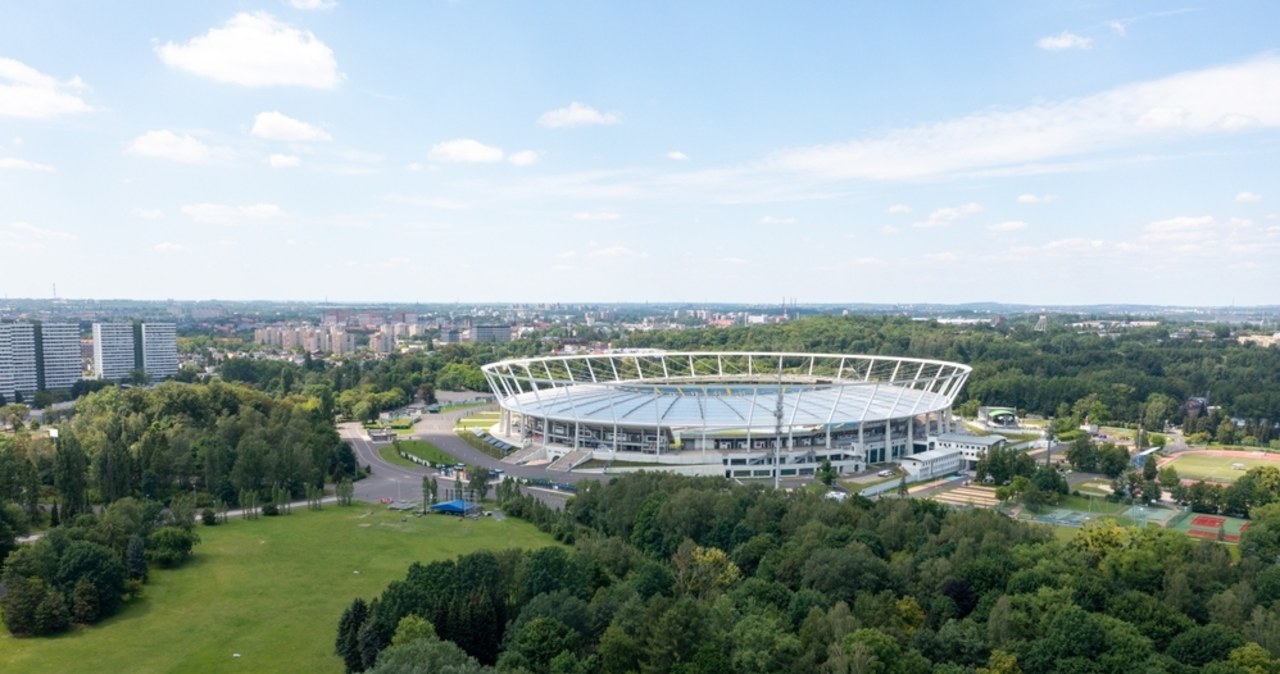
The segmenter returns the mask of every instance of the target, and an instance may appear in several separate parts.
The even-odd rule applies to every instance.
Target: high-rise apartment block
[[[142,369],[152,381],[159,381],[174,376],[177,372],[176,326],[171,323],[95,323],[93,327],[94,345],[94,370],[97,378],[117,381],[128,378],[133,370]]]
[[[130,323],[94,323],[93,328],[94,350],[94,373],[98,379],[117,381],[127,378],[138,366],[135,350],[134,325]]]
[[[29,401],[36,392],[42,390],[66,390],[81,378],[79,327],[73,324],[7,323],[0,325],[0,395],[10,402],[20,398]]]
[[[35,346],[34,325],[27,323],[15,323],[11,324],[0,324],[0,393],[9,403],[33,395],[38,387],[37,365],[35,357]]]
[[[82,379],[83,371],[80,343],[80,325],[44,323],[37,327],[38,331],[42,358],[41,369],[42,380],[39,387],[43,390],[66,390]]]
[[[178,363],[176,343],[176,326],[171,323],[144,323],[141,328],[143,368],[152,381],[157,381],[172,377],[178,373]]]

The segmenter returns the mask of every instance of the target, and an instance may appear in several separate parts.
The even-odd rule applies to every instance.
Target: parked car
[[[894,474],[893,470],[887,469],[883,470],[879,471],[878,476],[881,477],[889,477]]]

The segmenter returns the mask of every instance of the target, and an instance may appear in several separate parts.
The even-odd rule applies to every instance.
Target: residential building
[[[142,353],[143,360],[142,366],[151,381],[158,381],[172,377],[178,373],[178,363],[176,343],[176,325],[171,323],[144,323],[141,327]]]
[[[44,390],[67,390],[82,379],[83,371],[80,342],[80,327],[76,324],[43,323],[36,326],[41,351],[40,376],[39,389]]]
[[[138,366],[135,350],[134,327],[132,323],[93,323],[94,351],[94,373],[97,378],[114,381],[126,379]]]
[[[0,323],[0,393],[8,403],[20,400],[28,400],[38,390],[38,371],[35,353],[35,329],[31,323]]]

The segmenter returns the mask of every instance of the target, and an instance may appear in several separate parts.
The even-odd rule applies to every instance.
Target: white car
[[[883,477],[889,477],[894,474],[892,470],[887,469],[879,471],[878,476]]]

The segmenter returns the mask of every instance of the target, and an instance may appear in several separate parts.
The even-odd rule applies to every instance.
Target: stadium
[[[569,470],[595,460],[612,472],[639,467],[739,478],[812,476],[825,458],[839,472],[858,472],[875,463],[898,462],[933,449],[930,440],[953,431],[950,408],[972,368],[952,362],[883,356],[796,353],[632,351],[505,360],[481,368],[500,406],[500,421],[491,429],[495,440],[518,448],[505,459],[512,463],[543,463],[553,470]]]

